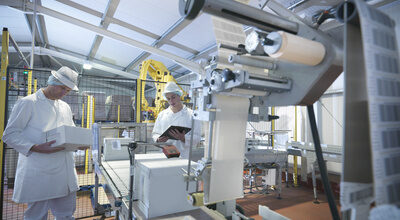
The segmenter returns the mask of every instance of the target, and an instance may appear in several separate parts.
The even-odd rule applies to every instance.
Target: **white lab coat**
[[[64,151],[48,154],[33,152],[29,149],[35,144],[40,144],[45,143],[44,131],[52,129],[62,125],[67,125],[74,126],[71,109],[68,104],[61,100],[51,100],[46,98],[41,89],[35,93],[17,101],[9,118],[8,124],[3,135],[3,140],[8,146],[12,147],[19,152],[19,158],[17,167],[13,200],[18,203],[28,203],[56,198],[65,196],[79,189],[77,181],[77,176],[74,164],[73,152],[69,151]]]
[[[179,126],[187,127],[191,128],[192,110],[184,106],[181,111],[174,114],[170,108],[168,108],[159,113],[156,120],[153,130],[152,136],[154,141],[157,141],[158,137],[166,130],[172,125]],[[179,140],[168,140],[167,142],[177,147],[181,154],[180,157],[188,159],[189,155],[189,151],[191,134],[192,130],[185,135],[185,143]],[[195,146],[200,142],[201,134],[201,121],[195,121],[194,125],[195,125],[194,129],[193,138],[193,146]]]

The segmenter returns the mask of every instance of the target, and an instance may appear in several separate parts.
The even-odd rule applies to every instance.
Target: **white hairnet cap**
[[[166,101],[167,99],[165,95],[168,93],[174,93],[178,95],[179,97],[182,96],[182,92],[181,90],[175,82],[168,82],[165,86],[163,93],[163,97]]]
[[[78,73],[70,69],[69,67],[63,66],[57,71],[51,71],[51,74],[59,81],[66,86],[73,90],[79,91],[78,90],[77,84],[78,82]]]

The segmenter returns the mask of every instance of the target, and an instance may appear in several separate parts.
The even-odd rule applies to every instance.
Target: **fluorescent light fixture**
[[[92,66],[89,62],[85,62],[83,65],[83,68],[87,70],[89,70],[93,67]]]

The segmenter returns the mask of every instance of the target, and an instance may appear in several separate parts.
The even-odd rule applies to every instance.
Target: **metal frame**
[[[112,17],[108,16],[104,17],[110,20],[110,23],[113,23],[144,35],[154,39],[159,39],[163,37],[143,29],[128,23]],[[92,15],[96,17],[103,18],[103,13],[97,11],[69,0],[55,0],[57,1],[64,4]],[[164,42],[171,45],[188,52],[193,53],[194,53],[194,50],[186,46],[176,42],[172,41],[168,38],[169,39],[164,39]],[[126,69],[128,69],[127,66]]]
[[[112,18],[118,6],[120,1],[118,0],[109,0],[104,14],[102,15],[101,20],[99,27],[103,27],[101,28],[107,29],[111,22],[110,17]],[[103,39],[103,36],[97,35],[96,35],[92,45],[90,51],[88,55],[88,60],[91,60],[96,54]]]
[[[59,19],[64,21],[87,29],[98,34],[98,35],[120,41],[129,45],[157,55],[162,56],[175,61],[177,63],[192,71],[200,73],[203,71],[199,64],[185,59],[169,52],[164,51],[157,48],[138,41],[124,36],[114,32],[109,31],[72,17],[42,6],[36,5],[37,12]],[[26,5],[28,9],[33,10],[35,5],[27,1]]]
[[[147,125],[144,123],[95,123],[93,126],[94,134],[94,138],[99,138],[96,140],[94,140],[93,149],[95,151],[97,151],[97,158],[93,158],[95,167],[95,193],[94,198],[95,210],[95,214],[104,214],[99,212],[102,211],[98,205],[98,196],[99,178],[98,174],[102,174],[104,176],[108,183],[113,183],[110,186],[112,192],[114,196],[124,204],[122,196],[116,185],[114,184],[112,180],[108,175],[106,169],[102,165],[101,154],[102,150],[101,145],[102,147],[102,140],[100,140],[101,136],[101,128],[131,128],[144,127],[144,138],[137,137],[143,134],[136,128],[135,133],[134,141],[147,141],[147,135],[146,130]],[[131,171],[133,168],[131,166]],[[134,186],[130,186],[130,188],[132,187]]]
[[[34,51],[36,55],[46,55],[50,57],[56,57],[67,60],[71,62],[77,63],[82,65],[86,60],[83,55],[72,55],[54,50],[42,47],[35,47]],[[132,79],[134,79],[138,77],[139,76],[134,73],[128,72],[123,71],[116,67],[114,67],[110,65],[96,61],[92,61],[89,63],[91,63],[93,67],[101,70],[104,71],[121,76]],[[30,50],[26,47],[20,47],[21,52],[27,52]],[[58,65],[62,65],[61,63]],[[81,57],[78,56],[83,56]]]
[[[56,0],[59,2],[97,17],[101,18],[105,23],[99,27],[92,25],[91,27],[96,29],[95,33],[97,33],[95,41],[93,43],[91,51],[88,56],[82,55],[83,58],[79,61],[75,59],[66,59],[72,62],[83,64],[86,60],[90,60],[91,65],[96,50],[96,46],[99,38],[105,36],[97,32],[101,30],[105,31],[106,34],[111,34],[106,29],[108,25],[103,25],[106,24],[113,23],[145,35],[152,38],[157,39],[153,44],[153,47],[141,44],[150,47],[145,50],[151,53],[158,54],[157,52],[146,50],[152,48],[157,51],[158,50],[163,54],[163,51],[156,48],[162,45],[168,44],[188,52],[193,53],[193,55],[187,58],[176,59],[177,56],[172,57],[161,55],[173,60],[177,60],[178,65],[183,66],[192,70],[200,70],[198,64],[187,60],[192,60],[204,56],[205,51],[207,55],[215,50],[209,50],[209,46],[200,52],[189,47],[169,40],[187,26],[190,22],[180,19],[173,25],[161,36],[155,34],[120,20],[113,18],[111,9],[116,8],[119,2],[114,2],[114,0],[110,0],[109,4],[104,14],[84,6],[68,0]],[[38,19],[39,25],[37,34],[42,37],[42,42],[36,42],[43,45],[47,50],[51,45],[48,44],[46,29],[43,16],[39,14]],[[16,2],[7,1],[2,4],[22,10],[33,9],[35,4],[28,2],[24,2],[20,0]],[[135,61],[143,59],[149,53],[143,52],[139,57],[135,58],[131,64],[125,67],[117,68],[122,70],[121,72],[118,70],[105,70],[118,75],[123,72],[132,72],[128,70],[135,68],[132,65]],[[54,15],[47,14],[53,12],[62,17],[56,17],[64,21],[72,23],[71,21],[62,16],[63,14],[53,11],[42,6],[40,0],[38,0],[37,11],[40,13],[46,14],[54,17]],[[94,30],[85,26],[85,22],[75,19],[77,25],[92,31]],[[51,54],[42,54],[47,55],[60,66],[63,64],[53,58]],[[68,54],[62,54],[57,57],[64,59],[65,56],[71,56]],[[173,65],[169,68],[174,70],[179,66]],[[101,69],[102,67],[95,64],[94,67]],[[113,39],[121,41],[121,39],[113,37]],[[47,12],[42,12],[42,9]],[[69,16],[63,15],[65,16],[71,18]],[[53,53],[59,53],[58,51]]]
[[[152,43],[151,46],[158,47],[158,48],[165,44],[166,40],[169,40],[183,29],[188,25],[191,23],[191,22],[183,18],[180,18],[177,22],[170,27],[166,32],[162,34],[162,36]],[[151,55],[151,54],[147,52],[143,52],[130,63],[125,69],[126,70],[133,69]],[[189,52],[193,53],[197,53],[198,52],[189,48],[191,50],[185,49]]]
[[[0,89],[0,107],[0,122],[0,137],[2,137],[5,128],[7,115],[7,91],[8,79],[7,75],[8,61],[9,36],[8,28],[3,28],[2,37],[2,49],[1,56]],[[4,166],[5,149],[3,140],[1,138],[0,143],[0,179],[1,177],[0,184],[1,182],[0,189],[0,197],[1,195],[0,201],[3,205],[3,196],[4,188],[3,190],[4,170]],[[1,205],[0,209],[0,213],[3,213],[3,206]]]

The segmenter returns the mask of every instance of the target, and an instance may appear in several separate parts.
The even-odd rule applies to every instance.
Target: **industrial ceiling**
[[[32,49],[32,31],[35,30],[35,53],[34,68],[57,69],[62,65],[66,65],[80,72],[118,77],[136,78],[138,76],[139,64],[146,59],[154,59],[164,63],[175,77],[180,77],[191,72],[191,68],[178,61],[182,59],[197,62],[201,59],[215,53],[217,48],[211,22],[211,16],[204,13],[192,21],[183,19],[179,12],[179,0],[88,0],[84,1],[74,0],[38,0],[34,1],[20,0],[0,0],[0,26],[8,28],[11,35],[28,60]],[[338,0],[323,1],[309,0],[281,0],[277,2],[294,12],[308,24],[314,25],[315,19],[323,9],[334,11],[334,7],[342,1]],[[341,40],[341,24],[334,21],[322,23],[321,28],[325,28],[336,40]],[[367,1],[379,8],[399,8],[400,1],[382,0],[384,1]],[[10,53],[10,65],[22,67],[27,64],[15,53]],[[171,55],[168,58],[157,53],[150,53],[134,45],[136,41],[156,51],[163,51]],[[255,7],[269,11],[264,6],[267,1],[263,0],[253,0],[248,3]],[[81,65],[89,62],[94,68],[90,70],[84,70]],[[36,26],[32,27],[33,10],[37,12]]]

